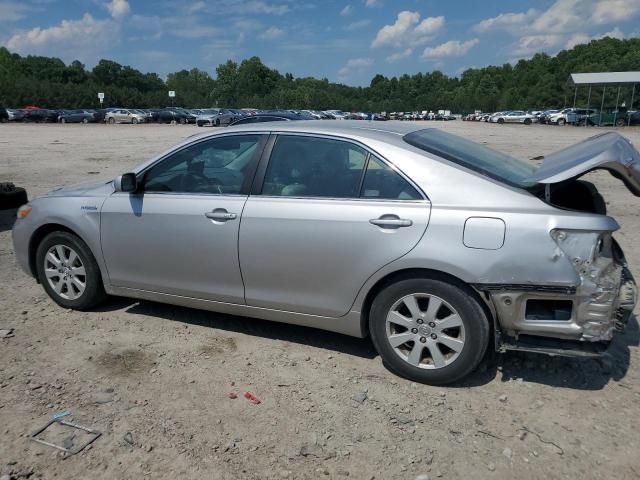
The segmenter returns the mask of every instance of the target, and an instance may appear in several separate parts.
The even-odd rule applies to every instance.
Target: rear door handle
[[[380,218],[368,220],[372,224],[384,228],[391,229],[395,229],[403,227],[409,227],[413,225],[413,221],[409,219],[402,219],[395,215],[382,215]]]
[[[237,219],[237,214],[229,212],[225,209],[216,209],[212,211],[205,213],[205,216],[210,219],[220,222],[225,222],[229,220]]]

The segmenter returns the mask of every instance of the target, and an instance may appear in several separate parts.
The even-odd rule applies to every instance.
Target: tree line
[[[640,38],[621,40],[606,37],[559,52],[555,57],[542,53],[516,63],[467,69],[458,78],[436,71],[388,78],[377,73],[367,87],[355,87],[310,77],[296,78],[290,73],[283,74],[263,64],[257,56],[238,63],[230,60],[217,66],[214,76],[198,68],[170,73],[165,80],[155,73],[143,73],[129,66],[124,66],[110,60],[102,59],[90,70],[77,60],[67,65],[61,59],[39,56],[20,56],[0,46],[0,106],[17,107],[34,104],[44,108],[86,108],[98,106],[97,92],[105,92],[105,106],[150,108],[167,106],[170,102],[167,91],[176,90],[175,104],[187,107],[225,107],[341,109],[347,111],[406,111],[448,109],[457,112],[559,107],[573,105],[575,91],[567,82],[570,73],[581,72],[640,70]],[[599,89],[587,100],[587,89],[580,89],[576,102],[581,105],[600,105]],[[623,88],[620,100],[630,104],[631,88]]]

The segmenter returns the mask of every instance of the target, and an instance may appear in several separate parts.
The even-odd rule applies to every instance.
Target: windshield
[[[479,144],[437,129],[424,129],[407,134],[403,137],[404,141],[415,147],[443,158],[452,162],[499,181],[517,187],[528,187],[534,185],[523,180],[531,176],[536,169],[534,165],[516,159],[500,152],[491,149]]]

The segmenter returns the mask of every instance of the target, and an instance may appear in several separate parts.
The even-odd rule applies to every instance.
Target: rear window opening
[[[571,319],[573,306],[573,302],[569,300],[535,299],[530,299],[526,301],[525,319],[529,320],[567,321]]]

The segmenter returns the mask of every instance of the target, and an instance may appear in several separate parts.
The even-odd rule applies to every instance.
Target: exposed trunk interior
[[[571,179],[567,181],[550,185],[550,198],[549,203],[557,207],[578,211],[606,215],[606,204],[602,196],[594,185],[588,181]],[[544,191],[541,198],[544,198]]]

